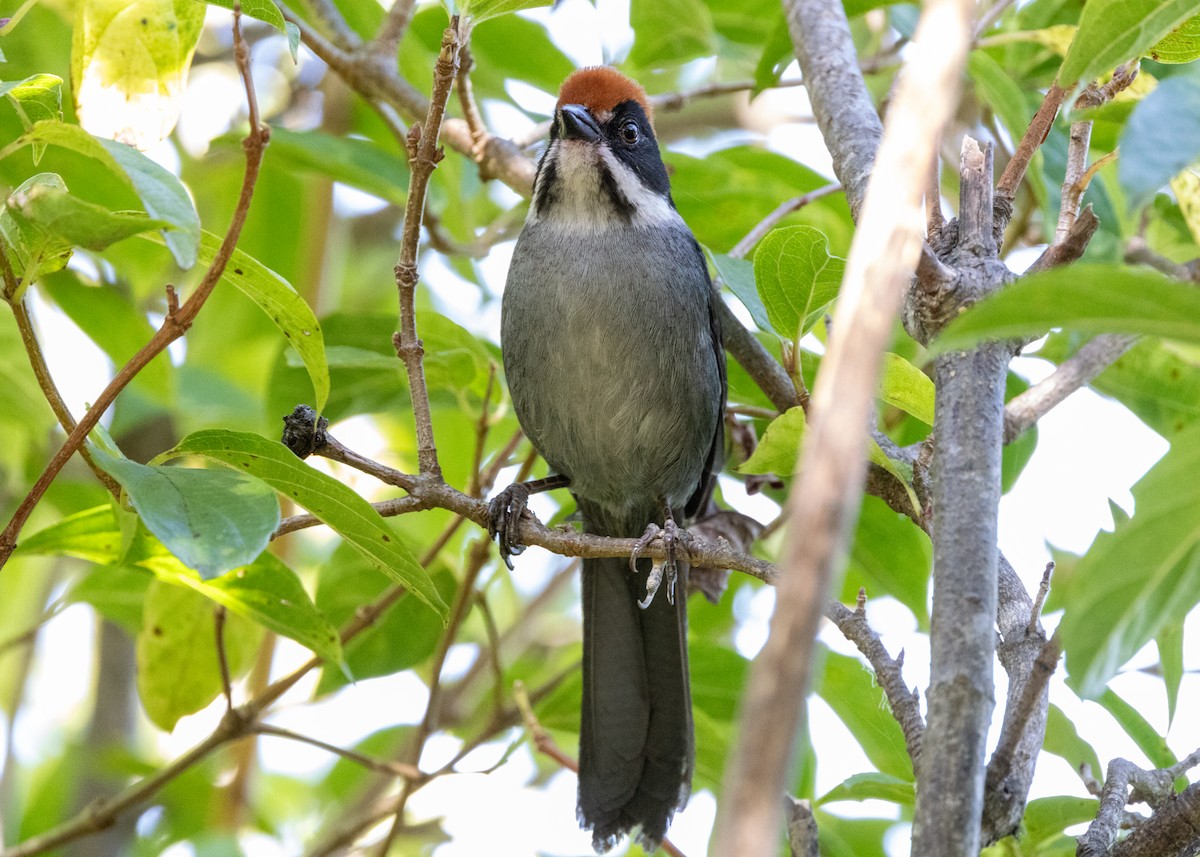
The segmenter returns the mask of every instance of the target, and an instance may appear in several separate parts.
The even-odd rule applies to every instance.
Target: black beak
[[[567,104],[561,108],[559,116],[559,126],[560,138],[568,140],[581,140],[589,142],[598,142],[601,138],[601,132],[599,126],[585,106],[577,104]]]

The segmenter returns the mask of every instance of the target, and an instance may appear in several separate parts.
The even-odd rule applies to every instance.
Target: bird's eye
[[[620,127],[620,133],[624,142],[630,145],[636,144],[639,139],[639,131],[636,123],[632,121],[628,121]]]

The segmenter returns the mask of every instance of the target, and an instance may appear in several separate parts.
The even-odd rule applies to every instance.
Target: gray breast
[[[709,319],[709,281],[682,222],[678,230],[611,229],[589,237],[583,244],[544,224],[531,224],[522,232],[509,274],[503,303],[502,330],[505,369],[517,414],[526,433],[554,470],[568,476],[577,495],[611,508],[627,508],[665,500],[681,508],[699,482],[717,425],[721,393]]]

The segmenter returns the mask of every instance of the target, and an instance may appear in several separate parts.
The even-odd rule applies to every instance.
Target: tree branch
[[[19,506],[0,536],[0,569],[4,566],[15,548],[18,535],[51,483],[74,453],[82,447],[88,435],[119,394],[148,363],[187,331],[219,281],[239,238],[249,210],[263,155],[270,136],[269,128],[261,123],[250,71],[249,50],[240,32],[240,11],[235,10],[233,27],[235,39],[235,59],[246,90],[251,130],[243,142],[246,164],[241,191],[229,227],[212,263],[192,295],[183,306],[170,309],[161,326],[148,343],[132,357],[96,398],[91,407],[81,418]]]
[[[816,120],[833,160],[834,170],[845,191],[854,219],[858,220],[882,135],[883,129],[859,67],[858,57],[843,6],[828,0],[784,0],[784,12]]]
[[[742,729],[727,773],[714,836],[714,854],[766,854],[775,851],[782,814],[780,799],[790,769],[810,671],[814,639],[829,582],[848,535],[865,473],[866,433],[883,350],[921,249],[921,198],[938,139],[956,101],[958,80],[970,39],[969,22],[974,3],[967,0],[935,0],[925,5],[916,34],[917,47],[903,72],[878,158],[879,123],[858,70],[844,10],[837,0],[787,0],[785,12],[816,115],[852,209],[860,215],[836,308],[833,338],[816,380],[808,434],[790,501],[789,530],[782,577],[767,643],[753,665],[743,703],[743,722],[774,724],[772,729]]]
[[[1004,343],[990,343],[968,352],[953,352],[939,356],[933,365],[937,399],[933,433],[938,441],[933,449],[934,585],[928,725],[921,761],[913,835],[913,852],[933,857],[973,857],[979,853],[984,791],[984,751],[994,700],[993,664],[997,610],[997,517],[1000,494],[1000,455],[1002,446],[1004,379],[1012,347]],[[959,170],[962,178],[957,243],[947,257],[959,274],[954,288],[932,294],[915,288],[913,301],[933,304],[919,315],[942,320],[1000,287],[1012,276],[999,260],[995,231],[991,149],[966,138]]]
[[[1137,342],[1138,336],[1119,334],[1102,334],[1087,342],[1073,355],[1062,362],[1051,375],[1011,399],[1005,407],[1004,420],[1004,443],[1010,443],[1035,424],[1043,416],[1077,390],[1090,382],[1115,362]]]
[[[1120,850],[1124,855],[1153,854],[1157,857],[1187,853],[1178,849],[1179,839],[1194,841],[1200,838],[1197,822],[1200,818],[1200,797],[1197,785],[1193,785],[1178,797],[1174,797],[1174,780],[1200,763],[1200,749],[1176,765],[1164,769],[1144,770],[1124,759],[1113,759],[1109,764],[1107,775],[1100,797],[1100,808],[1096,818],[1079,840],[1077,857],[1108,857],[1115,841],[1128,802],[1145,802],[1155,809],[1155,817],[1160,809],[1166,809],[1166,818],[1131,847],[1124,845]],[[1154,843],[1160,836],[1172,841],[1167,850],[1141,850],[1149,843]]]

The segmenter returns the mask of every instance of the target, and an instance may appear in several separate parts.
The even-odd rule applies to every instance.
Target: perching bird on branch
[[[513,256],[503,300],[502,339],[505,371],[520,424],[556,476],[507,489],[492,502],[492,528],[506,561],[521,550],[516,530],[530,492],[569,485],[588,533],[641,539],[641,549],[661,538],[671,557],[682,554],[687,535],[676,525],[706,508],[723,451],[722,417],[726,394],[725,364],[706,263],[697,242],[675,208],[643,87],[611,68],[587,68],[572,74],[562,85],[546,151],[539,164],[530,211]],[[588,558],[583,561],[584,645],[578,815],[598,851],[605,851],[633,829],[649,850],[659,845],[674,813],[688,801],[694,756],[686,641],[687,564],[673,559],[656,568],[635,554],[632,560]]]

